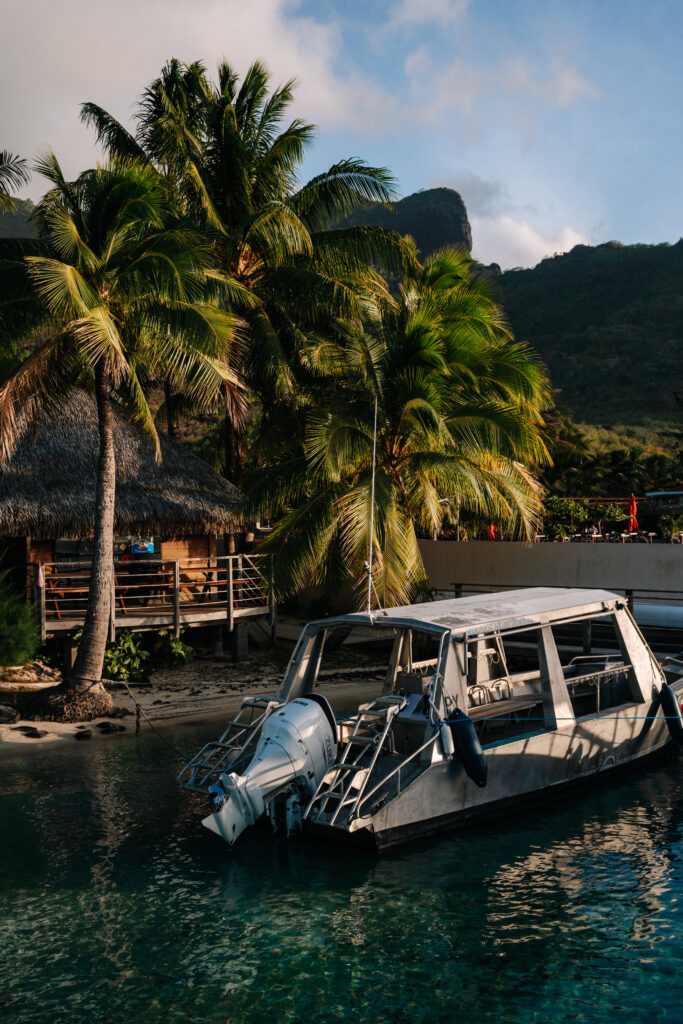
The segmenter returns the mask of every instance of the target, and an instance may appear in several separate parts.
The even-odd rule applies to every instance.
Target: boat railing
[[[220,775],[228,770],[235,771],[242,765],[259,735],[264,721],[281,703],[275,699],[266,696],[244,700],[237,717],[230,722],[218,740],[207,743],[201,749],[181,770],[177,777],[178,782],[185,788],[195,792],[208,793],[209,786],[218,782]],[[246,722],[240,717],[245,711],[263,707],[262,713]]]
[[[332,766],[321,781],[306,808],[304,817],[310,816],[317,802],[316,818],[325,813],[329,800],[337,799],[337,804],[328,823],[334,825],[342,809],[351,805],[355,808],[364,791],[392,725],[394,718],[406,705],[406,698],[398,695],[385,695],[359,707],[356,720],[348,737],[340,760]],[[372,750],[369,764],[362,765],[360,760]],[[370,736],[360,733],[363,726],[370,727]],[[352,761],[350,755],[355,746],[360,748]],[[381,726],[376,729],[372,722],[373,718],[380,720]],[[349,789],[356,789],[356,796],[349,797]],[[362,772],[360,784],[356,781]]]
[[[596,706],[595,710],[598,714],[601,709],[601,688],[602,684],[628,670],[632,667],[627,663],[622,661],[620,662],[610,663],[603,668],[566,679],[566,684],[569,690],[574,691],[580,684],[595,689],[596,693]]]
[[[604,663],[606,664],[617,658],[622,656],[618,654],[591,654],[589,655],[579,655],[575,656],[568,662],[566,667],[581,663]]]
[[[368,793],[363,796],[362,804],[366,803],[393,778],[397,775],[397,789],[396,796],[400,795],[401,789],[401,773],[410,762],[418,758],[428,749],[435,744],[440,734],[438,728],[422,745],[404,759],[400,764],[381,780]],[[356,804],[359,808],[358,816],[362,816],[360,812],[360,805]],[[354,814],[352,810],[350,817]]]

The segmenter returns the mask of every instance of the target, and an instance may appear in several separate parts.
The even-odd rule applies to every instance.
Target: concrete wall
[[[648,598],[648,591],[665,591],[669,593],[683,593],[683,544],[620,544],[480,542],[420,541],[419,545],[431,585],[438,590],[450,590],[454,581],[466,586],[520,587],[537,586],[582,587],[634,591]]]

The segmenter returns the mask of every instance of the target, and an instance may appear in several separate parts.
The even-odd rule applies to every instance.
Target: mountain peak
[[[340,223],[340,227],[360,225],[381,227],[398,231],[402,235],[411,235],[416,243],[422,260],[435,251],[448,245],[462,246],[470,252],[472,245],[472,235],[465,205],[459,193],[447,186],[421,190],[407,196],[388,208],[380,204],[372,204],[354,211]]]

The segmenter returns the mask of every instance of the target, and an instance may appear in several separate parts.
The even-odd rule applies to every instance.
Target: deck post
[[[116,581],[115,573],[112,571],[112,576],[110,592],[110,605],[109,638],[110,643],[114,643],[116,638],[116,628],[115,624],[116,606],[116,595],[115,591]]]
[[[179,562],[176,558],[173,563],[173,604],[174,626],[174,634],[177,640],[180,635],[180,600],[179,577]]]
[[[233,578],[233,560],[232,556],[228,556],[226,560],[227,586],[226,585],[227,603],[227,610],[228,628],[231,634],[234,628]]]
[[[37,598],[36,605],[38,613],[38,622],[40,631],[41,645],[44,645],[46,641],[46,606],[45,583],[43,578],[43,584],[40,586],[39,576],[41,569],[40,563],[36,563],[34,567],[34,592]]]
[[[275,599],[274,576],[274,556],[270,554],[270,572],[269,577],[270,595],[269,593],[271,642],[274,647],[276,645],[277,637],[277,604]]]

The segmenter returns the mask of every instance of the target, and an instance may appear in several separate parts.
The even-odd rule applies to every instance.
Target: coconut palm
[[[216,84],[211,83],[201,63],[185,66],[172,60],[146,91],[139,107],[135,138],[102,108],[88,103],[81,109],[84,120],[96,128],[99,140],[112,151],[125,155],[144,156],[172,180],[187,210],[211,238],[220,267],[235,285],[231,301],[248,323],[248,339],[240,368],[252,392],[266,408],[297,400],[297,358],[311,330],[324,329],[333,317],[361,317],[366,296],[386,291],[383,279],[368,266],[372,263],[398,269],[413,260],[413,250],[392,231],[364,227],[331,230],[331,224],[355,207],[372,201],[387,202],[393,197],[393,181],[386,169],[370,167],[356,159],[343,160],[300,187],[297,173],[315,128],[297,118],[284,127],[284,120],[294,97],[292,80],[269,93],[269,74],[261,62],[252,64],[241,83],[229,64],[220,64]],[[223,436],[225,470],[231,478],[239,476],[241,459],[236,457],[234,436],[229,418]]]
[[[181,380],[198,403],[211,404],[218,390],[227,387],[239,395],[239,381],[227,368],[229,346],[235,337],[236,318],[215,303],[221,280],[213,279],[208,297],[209,253],[203,240],[181,224],[169,225],[169,199],[164,181],[151,167],[117,162],[83,173],[74,183],[66,180],[55,157],[51,153],[36,165],[52,186],[38,206],[39,241],[27,244],[28,256],[8,244],[8,258],[0,263],[0,299],[23,271],[25,280],[23,301],[41,314],[39,327],[27,340],[28,354],[0,386],[0,441],[5,457],[10,453],[19,420],[42,406],[57,407],[74,387],[95,388],[100,436],[92,569],[85,625],[73,671],[68,682],[70,715],[107,708],[107,695],[100,683],[108,626],[113,565],[113,540],[116,458],[113,444],[112,401],[124,409],[149,435],[159,452],[155,422],[146,396],[146,382],[164,368]]]
[[[273,467],[255,488],[255,498],[281,517],[264,547],[275,554],[276,584],[282,594],[313,584],[329,592],[347,584],[364,593],[370,537],[372,457],[375,401],[377,405],[377,457],[373,537],[373,581],[376,598],[384,605],[407,603],[426,579],[416,537],[438,533],[445,515],[467,510],[502,523],[515,536],[530,536],[539,514],[539,488],[531,469],[548,458],[541,435],[541,411],[549,395],[546,374],[525,346],[514,342],[488,282],[467,253],[451,249],[433,255],[420,275],[405,281],[397,300],[366,311],[366,319],[337,322],[336,337],[307,346],[303,357],[320,382],[307,418],[302,456]]]
[[[29,180],[29,175],[26,161],[2,149],[0,153],[0,211],[10,212],[15,208],[11,193],[19,188]]]

